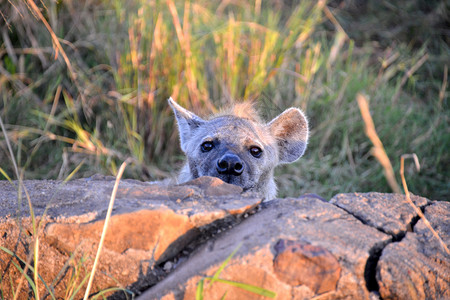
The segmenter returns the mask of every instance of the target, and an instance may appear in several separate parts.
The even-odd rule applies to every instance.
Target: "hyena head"
[[[289,108],[267,124],[262,122],[251,105],[245,104],[238,104],[228,112],[217,115],[207,120],[201,118],[182,107],[170,98],[168,101],[174,112],[177,120],[180,136],[181,148],[187,156],[187,161],[178,178],[179,183],[185,182],[203,176],[210,176],[217,177],[228,183],[240,186],[246,191],[255,191],[267,200],[275,198],[276,194],[276,187],[273,175],[274,168],[279,164],[294,162],[304,154],[308,139],[308,123],[303,113],[298,108]]]

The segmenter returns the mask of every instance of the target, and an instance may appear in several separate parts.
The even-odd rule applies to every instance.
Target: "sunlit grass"
[[[277,172],[281,196],[294,196],[307,192],[317,192],[328,198],[338,192],[361,191],[391,191],[379,166],[370,154],[370,143],[365,135],[355,99],[358,92],[368,95],[373,119],[395,171],[399,168],[399,155],[408,152],[416,152],[424,165],[423,171],[412,178],[409,185],[414,192],[433,198],[444,199],[448,189],[443,161],[448,161],[448,110],[445,72],[429,84],[426,94],[421,94],[428,79],[421,70],[432,67],[439,55],[429,53],[426,45],[415,51],[403,43],[380,49],[369,44],[356,47],[346,31],[323,1],[270,5],[265,2],[135,1],[98,2],[87,7],[81,2],[73,3],[44,1],[43,14],[50,27],[34,16],[23,0],[13,7],[6,2],[1,9],[9,23],[8,40],[0,47],[0,105],[3,118],[20,166],[24,168],[25,178],[62,178],[83,159],[88,159],[77,176],[89,176],[95,173],[117,174],[117,164],[130,156],[132,160],[124,176],[146,180],[162,178],[177,170],[182,160],[173,117],[165,101],[170,96],[200,114],[208,114],[235,99],[255,99],[268,120],[289,106],[297,106],[305,110],[311,122],[311,140],[305,156],[296,164],[282,167]],[[2,174],[11,176],[13,168],[5,156],[0,156]],[[52,46],[56,35],[61,46]],[[0,145],[4,150],[4,140],[0,139]]]
[[[26,258],[21,258],[17,253],[6,247],[0,245],[0,250],[10,256],[6,261],[12,265],[18,272],[21,275],[13,280],[12,272],[5,272],[0,275],[0,299],[5,299],[5,296],[11,296],[14,300],[22,298],[27,292],[29,286],[34,299],[41,299],[40,285],[44,284],[45,292],[43,298],[49,296],[53,299],[57,299],[55,295],[54,286],[59,283],[61,274],[67,272],[67,269],[72,263],[74,266],[68,270],[69,275],[66,284],[64,299],[76,299],[79,292],[84,289],[85,293],[84,299],[88,299],[90,290],[97,265],[107,227],[108,222],[110,218],[119,182],[127,162],[124,162],[119,170],[113,192],[111,196],[110,204],[99,246],[96,257],[91,270],[87,270],[84,257],[77,261],[71,255],[67,260],[65,265],[50,285],[44,280],[40,273],[39,266],[42,262],[39,244],[48,209],[52,203],[53,197],[49,199],[48,203],[43,213],[39,216],[35,215],[30,195],[23,181],[23,169],[19,170],[10,142],[1,117],[0,115],[0,128],[8,148],[10,156],[9,159],[15,167],[15,173],[16,181],[12,181],[5,172],[1,170],[9,181],[17,190],[18,204],[20,209],[24,197],[26,198],[28,207],[27,215],[31,221],[31,228],[27,229],[23,226],[24,216],[19,213],[17,216],[17,229],[23,236],[17,240],[17,243],[23,243],[27,253]],[[117,291],[130,292],[120,287],[114,287],[112,288],[96,291],[92,299],[96,299],[100,296]],[[84,163],[84,159],[60,184],[53,193],[56,195],[60,187],[73,178]],[[11,282],[9,294],[4,290],[5,286],[2,281],[7,281],[8,278]],[[36,152],[40,146],[38,142],[33,149],[32,154]],[[29,241],[25,236],[29,235]]]
[[[221,264],[212,277],[205,277],[201,278],[197,284],[195,300],[203,300],[204,296],[205,290],[210,289],[215,289],[214,285],[217,285],[217,283],[221,283],[227,285],[231,287],[236,287],[243,290],[253,293],[253,294],[263,296],[269,298],[276,298],[277,294],[272,291],[259,286],[255,286],[250,284],[222,279],[219,276],[227,266],[233,257],[237,252],[241,246],[241,243],[233,251]],[[226,300],[227,290],[221,298]],[[205,287],[205,282],[208,282],[207,286]]]

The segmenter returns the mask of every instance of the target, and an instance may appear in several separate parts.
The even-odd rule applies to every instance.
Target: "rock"
[[[360,194],[362,193],[356,193],[352,194],[339,194],[333,197],[330,202],[345,210],[360,220],[365,224],[374,227],[383,232],[391,235],[395,238],[399,238],[405,235],[406,231],[409,230],[409,225],[417,215],[412,207],[408,203],[404,195],[396,194],[370,193]],[[428,199],[412,195],[411,200],[419,207],[423,207],[428,204]]]
[[[313,246],[305,242],[280,239],[275,245],[274,271],[278,278],[292,286],[306,285],[316,294],[320,294],[331,291],[336,290],[337,282],[340,278],[341,268],[338,261],[330,252],[323,248],[318,246]]]
[[[202,276],[213,276],[223,261],[237,248],[242,245],[223,271],[220,278],[246,283],[276,292],[278,299],[306,299],[319,295],[325,299],[347,298],[358,299],[367,299],[369,295],[365,280],[365,269],[366,263],[374,249],[381,249],[390,242],[391,237],[369,226],[363,224],[353,216],[333,205],[314,198],[305,197],[301,199],[279,199],[271,201],[265,208],[201,248],[185,263],[181,265],[165,279],[143,294],[141,299],[158,299],[170,293],[174,293],[176,299],[194,299],[197,285]],[[230,299],[262,299],[254,294],[222,283],[215,283],[209,287],[206,281],[204,299],[220,299],[225,292]]]
[[[124,253],[129,249],[149,251],[153,254],[149,257],[158,263],[168,259],[176,254],[199,234],[198,229],[190,221],[188,216],[177,213],[164,207],[159,210],[156,206],[153,210],[144,209],[137,211],[112,216],[110,222],[104,243],[104,248],[111,250],[117,253]],[[104,223],[103,219],[90,223],[76,224],[70,223],[60,224],[56,223],[48,224],[45,231],[45,235],[51,245],[69,255],[74,252],[80,243],[84,240],[91,240],[93,246],[99,239],[103,229]]]
[[[380,294],[383,299],[450,299],[450,253],[447,253],[437,239],[425,225],[423,220],[419,220],[414,227],[413,232],[407,232],[405,238],[398,242],[390,244],[384,249],[378,263],[376,276],[380,289]],[[450,247],[450,202],[436,202],[425,208],[425,216],[442,239],[447,246]]]
[[[121,180],[91,293],[96,293],[109,288],[124,288],[138,295],[143,293],[140,299],[195,299],[199,281],[204,280],[204,299],[219,299],[226,294],[226,299],[263,299],[264,297],[219,281],[212,283],[210,278],[223,267],[217,278],[262,288],[264,293],[276,292],[278,299],[450,299],[450,257],[402,195],[373,193],[359,194],[339,194],[329,202],[314,194],[301,196],[297,199],[277,199],[262,204],[260,199],[236,186],[227,184],[216,178],[204,177],[181,185],[170,185],[166,183],[146,183],[133,180]],[[0,289],[3,298],[10,299],[15,292],[19,299],[34,297],[32,285],[21,274],[26,263],[30,280],[34,281],[34,270],[36,266],[41,279],[35,284],[41,298],[82,298],[86,284],[87,274],[91,271],[115,178],[95,176],[65,183],[54,181],[25,181],[26,192],[21,190],[22,198],[18,201],[17,187],[0,180]],[[427,218],[446,244],[450,245],[450,204],[414,196],[413,201],[424,211]],[[29,214],[27,193],[30,197],[36,217],[35,226]],[[112,299],[125,299],[125,290],[112,294],[106,293]],[[34,251],[36,236],[39,237],[38,252]],[[38,261],[34,262],[34,253],[38,253]]]
[[[223,182],[217,178],[213,177],[202,177],[193,180],[187,183],[181,184],[181,186],[185,186],[194,185],[199,188],[202,192],[204,196],[218,196],[234,194],[241,194],[243,191],[242,187],[234,185],[227,184],[223,184]]]
[[[169,261],[167,261],[164,265],[163,269],[167,272],[169,272],[173,267],[173,263]]]
[[[94,285],[94,292],[119,284],[123,287],[132,285],[137,291],[158,279],[159,274],[153,274],[152,268],[178,254],[203,231],[208,230],[208,226],[219,227],[222,220],[227,228],[230,222],[237,222],[237,217],[260,205],[261,199],[248,194],[241,195],[242,189],[225,183],[216,178],[203,177],[191,182],[176,186],[168,186],[144,183],[132,180],[123,180],[120,184],[106,236]],[[41,268],[45,282],[52,282],[60,271],[66,269],[66,276],[55,289],[59,295],[64,295],[71,272],[80,267],[84,270],[90,270],[97,250],[114,181],[101,178],[73,180],[65,184],[55,181],[25,181],[24,184],[33,204],[34,212],[41,222],[39,236]],[[34,243],[32,222],[23,199],[20,207],[16,190],[9,182],[0,182],[0,202],[7,204],[0,207],[0,244],[13,251],[26,261],[27,254]],[[0,265],[2,270],[6,268],[18,276],[19,272],[11,263],[11,256],[0,250]],[[17,225],[13,207],[20,208],[22,216],[19,220],[22,226]],[[41,295],[46,292],[45,285],[40,285]],[[0,285],[8,285],[9,281],[3,280]]]

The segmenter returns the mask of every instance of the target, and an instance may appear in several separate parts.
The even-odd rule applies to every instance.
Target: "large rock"
[[[403,195],[372,193],[360,194],[339,194],[327,204],[309,197],[297,199],[281,199],[273,201],[258,213],[226,233],[213,242],[202,247],[184,264],[162,281],[142,295],[141,299],[194,299],[200,279],[213,276],[232,251],[242,244],[235,256],[221,273],[221,278],[253,285],[270,290],[277,293],[277,299],[307,299],[311,298],[332,299],[447,299],[450,288],[449,277],[450,258],[421,220],[416,224],[418,217]],[[450,242],[449,202],[431,202],[424,198],[413,196],[412,201],[426,211],[426,216],[448,246]],[[221,283],[208,284],[207,279],[204,288],[205,299],[217,299],[226,294],[231,299],[264,299],[249,292]],[[416,236],[415,243],[411,245],[412,230]],[[335,207],[341,207],[346,210],[340,210]]]
[[[202,276],[212,276],[217,270],[220,264],[237,248],[242,245],[236,254],[221,274],[222,278],[245,283],[271,290],[277,293],[277,299],[307,299],[321,294],[321,299],[347,298],[352,299],[368,299],[370,293],[366,286],[365,275],[367,262],[372,253],[379,251],[391,241],[391,237],[369,226],[365,225],[348,213],[332,204],[310,197],[306,197],[299,199],[283,199],[272,201],[261,211],[227,232],[217,239],[208,243],[200,249],[183,265],[178,268],[164,280],[142,295],[142,299],[157,299],[171,293],[178,299],[194,299],[197,284]],[[216,283],[205,290],[205,299],[219,299],[225,292],[230,299],[259,299],[254,294],[220,283]]]
[[[176,186],[166,186],[158,184],[150,184],[129,180],[122,181],[118,192],[94,283],[94,292],[119,284],[124,287],[133,285],[134,289],[142,289],[158,280],[159,274],[152,273],[152,268],[177,254],[204,231],[219,221],[234,220],[260,203],[261,199],[250,195],[242,194],[242,188],[227,184],[216,178],[204,177],[185,184]],[[65,184],[54,181],[25,181],[24,185],[30,197],[39,226],[39,271],[46,283],[50,283],[56,278],[58,273],[67,274],[54,287],[56,294],[63,295],[69,289],[68,284],[72,275],[85,276],[90,269],[97,250],[114,181],[99,177],[89,179],[75,180]],[[12,251],[25,261],[34,243],[34,228],[26,206],[27,201],[19,198],[15,187],[7,182],[0,182],[0,202],[3,204],[0,209],[0,237],[1,245]],[[0,265],[3,273],[14,274],[13,278],[19,278],[20,271],[11,262],[15,260],[7,253],[0,251]],[[10,295],[9,280],[2,280],[0,284],[8,299]],[[42,296],[47,290],[42,283],[39,287]],[[21,218],[16,218],[17,211],[21,211]],[[85,289],[80,289],[78,298]]]
[[[123,180],[120,185],[92,289],[94,293],[113,287],[127,288],[144,299],[195,299],[199,281],[204,280],[204,299],[220,299],[226,292],[226,299],[263,299],[263,297],[222,282],[211,283],[205,276],[213,276],[236,248],[237,252],[227,263],[218,278],[263,288],[276,293],[278,299],[448,299],[450,287],[449,279],[450,257],[402,195],[372,193],[362,194],[340,194],[328,202],[315,195],[303,196],[297,199],[276,199],[267,203],[235,186],[226,184],[215,178],[204,177],[182,185],[170,185]],[[53,181],[25,181],[26,192],[17,193],[16,187],[7,182],[0,182],[0,290],[4,299],[10,299],[15,291],[23,300],[33,296],[35,237],[39,237],[37,271],[42,279],[38,280],[37,288],[42,299],[50,291],[57,298],[82,297],[97,248],[114,182],[112,178],[97,176],[65,183]],[[413,200],[424,212],[433,227],[448,246],[450,242],[450,207],[448,202],[434,202],[414,195]],[[32,203],[37,224],[33,225],[26,195]],[[114,299],[125,299],[124,290],[111,295],[115,291],[107,293]],[[25,266],[30,282],[20,274]]]

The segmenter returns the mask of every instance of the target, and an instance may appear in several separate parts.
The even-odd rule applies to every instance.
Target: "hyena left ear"
[[[289,108],[282,113],[277,117],[267,124],[271,134],[275,137],[278,143],[279,153],[279,159],[280,163],[287,163],[294,162],[303,155],[306,149],[307,145],[309,132],[308,127],[308,122],[302,111],[296,108]]]
[[[178,125],[180,137],[180,141],[181,149],[186,153],[186,146],[192,135],[193,131],[199,127],[206,122],[202,119],[190,111],[182,107],[178,104],[170,97],[168,100],[169,105],[171,106],[175,114]]]

